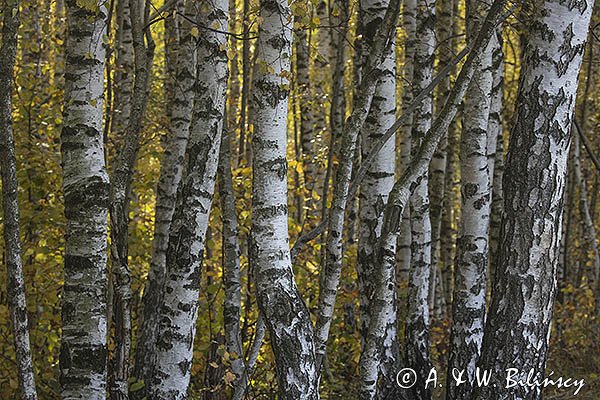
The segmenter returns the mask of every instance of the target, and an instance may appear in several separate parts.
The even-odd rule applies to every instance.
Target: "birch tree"
[[[254,75],[254,133],[252,142],[253,160],[253,185],[252,189],[251,258],[254,264],[257,300],[268,329],[275,357],[279,396],[282,399],[319,399],[312,326],[309,314],[296,285],[291,265],[288,230],[286,139],[287,119],[287,103],[289,92],[290,59],[292,52],[292,14],[287,0],[262,0],[260,11],[261,24],[259,28],[258,52]]]
[[[430,309],[437,311],[437,317],[445,310],[445,297],[438,295],[443,293],[441,274],[440,262],[441,252],[440,246],[441,242],[440,236],[442,215],[444,205],[445,183],[445,172],[447,163],[448,139],[446,135],[441,141],[432,159],[429,175],[430,212],[432,244],[430,284],[429,295]],[[438,69],[448,64],[452,58],[453,52],[452,44],[454,0],[437,2],[435,29],[436,30]],[[434,100],[434,114],[441,110],[450,89],[450,76],[446,76],[440,83],[437,89],[437,95]]]
[[[196,39],[192,34],[193,22],[197,19],[196,6],[191,0],[184,4],[184,16],[179,15],[181,26],[177,31],[178,35],[167,46],[175,63],[173,67],[174,76],[169,76],[167,80],[177,82],[172,88],[174,100],[169,108],[169,130],[165,143],[156,192],[155,221],[151,261],[142,301],[142,311],[141,324],[137,336],[138,350],[135,355],[134,377],[138,380],[151,381],[155,342],[158,329],[158,314],[156,310],[161,301],[161,292],[165,275],[169,230],[175,207],[177,188],[181,180],[186,147],[189,136],[194,94],[193,87],[196,80]],[[143,397],[146,389],[141,389],[134,395],[137,399]]]
[[[359,230],[357,267],[359,282],[361,314],[361,335],[364,339],[368,325],[369,298],[373,290],[374,255],[381,228],[384,206],[394,182],[395,162],[395,134],[377,154],[376,158],[362,181],[359,200]],[[395,121],[396,104],[395,63],[395,39],[389,48],[380,67],[380,75],[361,134],[362,143],[360,148],[364,158],[368,155],[374,142],[385,134]],[[375,35],[373,31],[383,19],[389,2],[363,0],[360,4],[363,41],[361,50],[368,53]],[[396,326],[394,323],[386,334],[383,365],[389,382],[395,382],[394,370],[399,359]],[[396,309],[390,317],[395,318]]]
[[[423,139],[422,144],[408,168],[394,184],[385,209],[381,235],[377,249],[376,277],[375,286],[371,307],[369,329],[360,362],[361,399],[374,399],[376,394],[377,373],[380,361],[381,338],[383,338],[388,324],[396,322],[388,319],[390,307],[390,291],[395,290],[393,270],[389,265],[395,264],[395,246],[400,230],[400,224],[404,209],[407,205],[412,192],[417,188],[418,182],[426,172],[434,152],[441,138],[447,131],[458,109],[461,100],[465,93],[474,71],[474,61],[485,47],[495,29],[496,22],[501,14],[504,4],[504,0],[496,0],[492,6],[475,41],[470,46],[470,52],[459,74],[442,110]],[[419,364],[412,367],[417,373],[417,381],[415,386],[425,387],[425,381],[420,372],[425,370],[423,361],[428,361],[420,359]],[[429,395],[427,391],[420,393],[412,393],[412,397],[425,398]],[[422,310],[428,311],[427,302]],[[426,285],[423,289],[426,293],[428,288]]]
[[[2,32],[2,43],[0,49],[0,171],[2,183],[2,189],[5,259],[8,275],[8,300],[12,323],[17,366],[21,395],[20,400],[37,400],[37,394],[35,385],[34,368],[30,345],[27,311],[25,284],[23,273],[21,237],[20,239],[17,168],[13,130],[12,105],[13,77],[17,45],[17,36],[19,25],[19,4],[17,0],[3,3],[2,12],[3,21]]]
[[[561,235],[564,202],[563,197],[567,173],[566,169],[577,86],[577,79],[583,56],[594,1],[582,1],[566,4],[560,0],[536,1],[526,35],[520,84],[507,158],[504,183],[504,209],[492,300],[485,330],[480,366],[495,373],[511,368],[517,369],[514,379],[522,379],[532,369],[539,380],[543,377],[546,363],[550,325],[555,294],[557,265]],[[541,399],[541,388],[499,386],[474,388],[473,400],[518,399]]]
[[[409,276],[408,313],[406,321],[406,360],[408,365],[417,371],[417,376],[421,379],[426,377],[431,367],[429,359],[429,326],[430,322],[429,307],[429,289],[431,262],[431,225],[429,209],[428,178],[425,174],[418,183],[410,198],[411,246],[411,267]],[[434,52],[436,43],[434,28],[435,20],[435,3],[427,0],[418,0],[416,18],[416,37],[413,82],[413,96],[428,85],[432,79],[433,71]],[[411,155],[414,159],[422,144],[423,138],[431,126],[433,109],[432,96],[423,101],[413,114],[413,124],[411,134]],[[431,397],[430,391],[419,385],[416,390],[417,396],[423,399],[427,399]]]
[[[453,321],[448,369],[450,378],[454,369],[464,370],[465,384],[456,386],[449,380],[447,396],[453,399],[468,399],[470,394],[470,386],[475,376],[475,365],[481,350],[486,304],[486,276],[489,249],[488,236],[491,196],[490,175],[488,160],[488,127],[490,112],[490,100],[493,83],[492,66],[492,54],[497,44],[496,35],[492,35],[489,43],[478,59],[473,79],[465,95],[463,113],[463,127],[460,148],[461,193],[461,215],[457,243],[457,255],[455,267],[452,315]],[[467,2],[468,40],[473,40],[490,6],[477,1]],[[496,134],[493,138],[495,148]]]
[[[213,198],[221,136],[225,114],[225,101],[227,81],[227,36],[222,33],[228,26],[228,0],[215,0],[199,8],[197,24],[201,27],[212,27],[211,31],[206,28],[198,39],[197,56],[197,80],[194,91],[195,98],[186,161],[187,174],[182,181],[169,233],[165,278],[159,315],[159,331],[156,346],[156,359],[150,393],[153,398],[186,399],[193,355],[193,343],[196,330],[202,261],[209,215]]]
[[[412,102],[413,94],[412,86],[414,65],[414,56],[416,36],[416,0],[406,0],[403,2],[402,17],[402,21],[407,37],[404,44],[404,77],[406,84],[403,89],[402,98],[402,111],[405,115],[407,109]],[[411,247],[410,210],[406,209],[403,216],[401,229],[402,233],[398,240],[398,266],[399,278],[408,282],[410,267]],[[410,162],[411,140],[412,121],[413,119],[412,114],[406,117],[406,119],[400,130],[401,139],[400,164],[400,173],[404,173]]]
[[[332,204],[329,210],[326,261],[320,286],[315,336],[317,357],[317,365],[319,366],[324,356],[335,304],[342,268],[342,233],[344,225],[344,214],[349,198],[349,191],[354,157],[358,135],[363,126],[368,114],[379,77],[386,76],[382,66],[392,43],[400,8],[399,0],[391,0],[382,21],[378,28],[369,34],[374,35],[371,47],[363,68],[363,75],[354,101],[352,114],[345,123],[340,146],[340,163],[337,168],[336,179],[334,184]]]
[[[66,64],[63,124],[61,135],[61,144],[65,214],[67,223],[64,263],[64,280],[62,314],[62,336],[60,353],[61,395],[63,399],[81,399],[100,400],[106,397],[106,369],[107,349],[106,292],[107,226],[109,190],[108,177],[105,166],[102,130],[102,117],[105,50],[102,38],[106,30],[106,9],[103,1],[90,7],[84,7],[76,0],[66,1],[68,33],[66,48]]]
[[[133,41],[135,74],[131,104],[127,125],[123,133],[123,142],[114,162],[114,167],[111,177],[109,205],[111,234],[111,264],[114,289],[115,351],[111,360],[110,390],[112,399],[128,399],[129,362],[131,347],[132,324],[131,317],[131,300],[133,295],[131,288],[131,276],[128,263],[128,245],[129,205],[131,190],[131,184],[140,143],[140,134],[148,98],[148,86],[154,51],[154,42],[149,31],[144,32],[144,26],[147,22],[141,6],[134,0],[130,0],[131,28]]]

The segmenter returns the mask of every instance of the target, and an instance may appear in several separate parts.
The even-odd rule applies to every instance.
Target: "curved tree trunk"
[[[2,182],[2,192],[5,258],[8,279],[7,286],[9,305],[13,330],[17,369],[21,394],[20,400],[37,400],[32,357],[29,337],[25,283],[23,273],[19,218],[17,169],[13,129],[12,108],[13,76],[17,45],[17,36],[19,25],[19,4],[17,0],[4,3],[2,10],[3,21],[2,32],[2,45],[0,49],[0,171]]]
[[[493,294],[485,332],[480,366],[498,376],[506,374],[506,368],[514,368],[519,371],[513,378],[523,380],[532,368],[538,379],[542,379],[546,363],[550,325],[555,294],[556,272],[561,235],[564,201],[563,197],[567,173],[567,162],[578,77],[594,2],[582,0],[566,4],[559,0],[536,1],[532,24],[528,24],[519,91],[515,109],[516,117],[512,132],[506,164],[504,184],[504,209]],[[496,386],[474,388],[473,400],[496,400],[508,398],[518,400],[537,400],[541,398],[541,389],[517,385],[508,389],[504,383]]]
[[[65,213],[67,224],[64,266],[64,281],[62,315],[62,337],[60,354],[61,384],[61,395],[63,399],[79,399],[100,400],[106,397],[106,369],[107,349],[106,292],[107,226],[109,190],[108,177],[105,166],[102,128],[103,90],[105,53],[102,38],[106,30],[106,10],[102,1],[96,7],[82,7],[77,0],[68,0],[67,5],[68,36],[66,48],[65,99],[61,144]]]
[[[153,251],[144,292],[140,327],[137,334],[137,347],[133,374],[138,381],[144,380],[148,386],[151,380],[154,361],[154,350],[158,328],[158,315],[156,311],[161,301],[161,292],[165,275],[169,230],[175,207],[177,188],[181,180],[186,146],[189,137],[194,93],[193,88],[196,78],[195,60],[196,40],[191,33],[192,23],[197,17],[194,3],[188,0],[185,6],[185,18],[181,17],[181,25],[177,30],[180,36],[178,40],[168,44],[170,57],[176,61],[173,70],[174,76],[167,76],[167,82],[173,81],[177,83],[172,85],[173,102],[169,107],[169,130],[165,145],[156,192],[155,221],[153,243]],[[146,387],[132,393],[132,398],[141,399],[145,395]]]
[[[288,81],[287,76],[290,72],[292,14],[287,0],[262,0],[260,14],[263,23],[259,26],[258,53],[254,78],[254,133],[252,144],[254,173],[251,236],[251,259],[254,263],[258,304],[266,322],[274,352],[279,388],[280,399],[312,400],[319,398],[316,371],[312,327],[308,310],[302,299],[295,282],[291,266],[288,229],[286,144]]]
[[[156,360],[150,395],[159,399],[186,399],[193,357],[193,340],[196,328],[202,261],[209,215],[213,197],[222,129],[225,113],[225,102],[227,79],[227,36],[217,31],[227,31],[229,0],[215,0],[210,3],[210,7],[199,7],[198,25],[214,27],[215,31],[204,30],[198,41],[197,58],[197,81],[195,87],[195,98],[186,160],[187,174],[181,183],[170,229],[167,253],[165,279],[158,319],[159,331],[156,346]]]

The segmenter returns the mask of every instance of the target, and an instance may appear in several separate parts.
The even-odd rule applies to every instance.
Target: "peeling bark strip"
[[[455,115],[474,72],[474,60],[483,50],[495,29],[496,22],[505,2],[504,0],[496,0],[492,6],[490,11],[477,38],[470,47],[471,51],[461,70],[441,112],[423,139],[420,149],[407,169],[393,187],[384,214],[384,219],[381,236],[378,244],[376,278],[374,296],[371,301],[370,324],[366,342],[361,357],[360,367],[361,385],[361,399],[373,399],[375,395],[376,372],[379,361],[380,341],[384,334],[388,320],[387,315],[389,311],[389,291],[394,290],[393,276],[389,273],[394,270],[388,266],[395,263],[395,244],[400,232],[400,223],[404,209],[408,202],[411,194],[418,184],[418,180],[426,173],[430,161],[441,137],[446,133],[449,126]],[[417,385],[425,386],[422,380]]]
[[[492,301],[487,322],[480,366],[497,374],[509,367],[514,368],[525,374],[532,369],[542,378],[546,363],[549,333],[556,285],[555,280],[561,234],[564,202],[563,197],[573,112],[577,89],[577,79],[583,56],[594,1],[579,1],[547,0],[535,2],[533,20],[526,35],[523,63],[516,107],[516,117],[508,152],[503,189],[505,197],[499,249]],[[475,388],[472,400],[497,400],[510,398],[516,400],[541,400],[541,389],[518,386],[506,389],[503,384],[496,387]]]
[[[156,347],[156,362],[150,392],[153,398],[178,400],[187,398],[193,354],[193,344],[196,326],[201,268],[207,227],[214,190],[223,122],[225,117],[225,102],[227,79],[227,35],[218,32],[227,31],[229,0],[214,0],[199,9],[197,25],[211,27],[215,30],[204,30],[198,39],[197,56],[197,77],[194,106],[187,150],[187,175],[182,181],[170,229],[166,263],[166,271],[162,303],[159,310],[159,331]]]
[[[338,167],[334,186],[332,206],[329,212],[326,263],[320,287],[318,312],[315,332],[315,340],[318,368],[324,356],[338,289],[342,265],[342,236],[344,221],[344,213],[348,201],[353,161],[358,135],[367,117],[379,78],[386,75],[383,66],[384,61],[388,56],[392,43],[400,8],[400,0],[391,0],[381,23],[370,27],[370,32],[366,32],[372,39],[369,54],[363,68],[363,78],[360,83],[357,94],[354,101],[353,110],[344,127],[339,157],[340,163]]]
[[[280,399],[285,400],[313,400],[319,398],[311,320],[307,309],[296,286],[291,265],[288,230],[286,141],[288,89],[292,49],[292,17],[290,8],[287,0],[261,0],[260,5],[260,17],[262,21],[260,26],[253,86],[254,90],[254,134],[252,142],[253,170],[251,241],[251,258],[254,262],[257,300],[269,331],[275,357]]]
[[[395,162],[395,136],[392,136],[382,149],[378,152],[377,157],[369,169],[362,183],[360,192],[358,254],[357,267],[359,282],[361,314],[361,335],[364,340],[368,326],[368,302],[373,291],[374,255],[380,233],[384,207],[394,182]],[[371,144],[376,142],[395,123],[396,101],[395,64],[396,60],[393,40],[380,67],[380,77],[373,95],[370,108],[361,132],[363,158],[367,157],[371,149]],[[360,7],[363,40],[361,49],[368,54],[374,38],[374,32],[384,18],[389,1],[369,0],[361,0]],[[382,364],[386,382],[395,382],[395,369],[399,354],[396,327],[396,323],[391,323],[386,334],[382,351],[384,360]],[[396,319],[396,311],[395,306],[389,318]],[[396,304],[396,299],[393,295],[392,301]]]
[[[134,376],[138,380],[151,381],[154,361],[154,350],[158,328],[158,314],[156,310],[161,301],[161,290],[165,275],[166,254],[169,235],[169,229],[175,208],[177,188],[181,180],[186,146],[189,136],[194,93],[193,90],[196,77],[196,40],[191,33],[196,15],[196,7],[193,1],[188,0],[185,7],[186,18],[181,21],[180,36],[176,42],[168,44],[171,56],[176,59],[174,67],[174,76],[169,76],[168,81],[176,81],[173,85],[173,101],[169,109],[169,130],[164,149],[156,195],[155,221],[153,243],[153,252],[144,293],[141,326],[138,333],[137,346],[142,351],[136,351],[135,358]],[[132,397],[142,399],[145,389],[141,389]]]
[[[492,54],[498,43],[495,33],[486,47],[476,61],[474,77],[467,91],[463,104],[463,127],[460,150],[461,186],[461,215],[457,243],[457,254],[455,266],[452,315],[453,321],[451,335],[448,370],[447,398],[459,400],[468,400],[472,389],[471,385],[475,378],[475,366],[480,354],[485,320],[486,302],[486,276],[489,249],[488,238],[491,194],[489,165],[488,160],[488,131],[493,80],[492,69]],[[473,40],[489,8],[487,4],[474,0],[468,0],[467,5],[467,40]],[[457,386],[453,384],[452,373],[454,369],[464,371],[465,384]]]
[[[424,381],[431,368],[429,352],[429,327],[430,323],[429,306],[429,293],[431,266],[431,223],[429,209],[428,176],[426,172],[418,181],[410,199],[411,253],[411,267],[409,275],[408,308],[406,323],[406,364],[416,371],[419,381]],[[433,74],[435,42],[435,2],[427,0],[417,0],[416,40],[414,60],[413,97],[430,83]],[[424,138],[431,126],[433,115],[433,100],[431,95],[422,102],[413,115],[413,123],[411,135],[411,153],[413,159],[417,153]],[[417,397],[423,400],[431,399],[431,392],[422,385],[416,385],[414,389]],[[389,247],[388,252],[394,250]]]
[[[109,188],[108,177],[105,167],[102,128],[102,115],[105,50],[102,38],[106,30],[106,11],[102,0],[95,9],[81,7],[77,0],[67,0],[68,37],[66,47],[65,104],[61,137],[65,215],[67,220],[62,317],[62,337],[60,354],[61,384],[61,395],[63,399],[104,399],[106,395],[106,361],[107,357],[106,336],[106,292],[107,224]]]
[[[29,338],[25,284],[22,266],[22,255],[19,224],[18,186],[14,136],[13,131],[12,106],[13,76],[17,45],[17,36],[19,25],[19,4],[17,0],[5,2],[2,9],[3,20],[2,35],[2,45],[0,49],[0,171],[2,182],[3,217],[4,233],[5,260],[7,268],[7,281],[8,300],[13,328],[14,341],[20,389],[21,393],[20,400],[37,400],[32,357]]]

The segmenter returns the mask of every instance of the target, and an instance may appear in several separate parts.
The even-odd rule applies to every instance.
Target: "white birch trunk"
[[[432,255],[429,296],[430,310],[434,311],[434,317],[441,317],[445,307],[445,298],[437,295],[444,291],[440,289],[441,278],[440,259],[441,254],[440,243],[441,222],[444,203],[445,183],[445,173],[447,161],[447,148],[448,140],[446,135],[440,142],[431,162],[429,174],[430,174],[429,188],[430,198],[430,209],[432,233]],[[438,63],[438,69],[442,68],[450,62],[453,56],[452,40],[453,28],[453,16],[454,0],[447,0],[437,3],[436,32]],[[450,76],[448,75],[438,84],[434,107],[435,114],[441,110],[450,89]]]
[[[538,380],[544,377],[556,284],[556,273],[561,235],[568,153],[579,72],[584,52],[594,2],[582,0],[568,3],[558,0],[535,1],[534,13],[526,35],[520,84],[506,165],[504,184],[504,210],[497,267],[491,304],[485,332],[480,366],[493,374],[505,374],[506,367],[519,370],[514,379],[524,379],[532,368]],[[473,400],[496,400],[509,398],[516,400],[537,400],[541,398],[541,389],[521,386],[507,388],[503,385],[474,388]]]
[[[457,243],[457,254],[455,266],[452,315],[453,321],[449,357],[448,376],[452,378],[452,371],[456,369],[465,371],[463,377],[468,381],[456,387],[452,379],[448,380],[447,391],[448,398],[459,400],[469,400],[472,384],[475,377],[475,366],[480,353],[485,320],[486,298],[486,277],[489,245],[488,236],[491,197],[490,174],[488,162],[488,124],[490,112],[490,101],[493,84],[492,65],[492,53],[498,43],[496,35],[492,35],[490,42],[477,60],[473,79],[465,95],[463,111],[463,128],[460,149],[461,195],[461,215]],[[475,0],[469,0],[467,9],[468,31],[468,41],[473,41],[490,6]],[[493,139],[495,148],[496,134]]]
[[[250,259],[255,263],[254,268],[258,303],[268,328],[275,358],[280,400],[312,400],[319,399],[312,328],[308,310],[302,299],[295,282],[290,257],[288,225],[286,139],[290,65],[292,50],[292,14],[287,0],[261,0],[260,17],[262,22],[259,28],[258,52],[254,75],[254,131],[252,145],[254,171]]]
[[[197,81],[195,87],[195,98],[186,160],[187,176],[182,180],[170,229],[167,253],[165,280],[158,320],[159,330],[156,346],[156,359],[150,397],[161,399],[186,399],[193,355],[193,345],[196,328],[202,262],[209,216],[214,190],[222,129],[225,113],[225,102],[227,79],[227,36],[216,31],[227,31],[229,0],[216,0],[211,2],[209,7],[200,7],[198,14],[198,25],[214,27],[215,31],[204,30],[198,41],[197,56]]]
[[[429,358],[429,327],[430,323],[429,306],[429,289],[431,262],[431,225],[429,209],[428,178],[427,174],[423,174],[410,198],[411,236],[411,268],[409,277],[408,310],[406,322],[406,364],[415,370],[420,381],[426,378],[431,366]],[[434,53],[436,42],[434,29],[435,15],[435,3],[427,0],[417,0],[416,27],[416,38],[413,83],[413,96],[415,96],[432,81]],[[432,96],[428,96],[413,113],[413,123],[411,135],[411,156],[415,157],[422,143],[424,137],[431,127],[433,109]],[[431,398],[431,391],[418,384],[415,388],[415,394],[424,400]]]
[[[196,39],[191,32],[196,15],[196,8],[193,1],[188,0],[185,5],[185,18],[177,16],[183,20],[179,29],[180,39],[169,44],[171,57],[177,62],[173,67],[174,76],[168,76],[166,80],[176,82],[172,88],[173,99],[169,114],[169,130],[165,145],[156,192],[155,219],[152,256],[144,291],[141,321],[137,336],[138,350],[135,355],[134,377],[138,380],[145,380],[148,385],[151,379],[155,344],[158,328],[158,315],[156,311],[161,301],[161,289],[164,281],[166,265],[166,256],[171,222],[175,208],[177,188],[181,180],[186,146],[189,136],[194,94],[193,87],[196,80]],[[134,398],[143,398],[145,388],[137,392]]]
[[[369,300],[374,288],[375,252],[380,233],[384,207],[394,182],[395,162],[395,136],[392,136],[386,144],[378,153],[361,184],[359,202],[359,227],[357,268],[359,283],[361,314],[361,337],[363,341],[368,328],[368,316]],[[396,106],[395,59],[394,41],[380,67],[381,73],[366,120],[361,131],[362,144],[360,149],[364,158],[370,153],[372,144],[385,134],[395,121]],[[383,20],[389,1],[369,0],[362,0],[360,5],[361,9],[361,22],[363,26],[363,36],[362,51],[368,54],[373,36],[372,32]],[[395,369],[399,354],[397,339],[396,324],[390,324],[387,334],[388,339],[383,342],[383,374],[387,377],[386,382],[395,382]],[[395,307],[389,317],[396,319]]]
[[[394,290],[392,269],[387,266],[395,263],[395,244],[398,238],[403,211],[407,205],[412,192],[418,185],[418,181],[426,174],[431,159],[440,139],[447,131],[457,111],[474,71],[474,60],[486,45],[492,34],[496,22],[504,4],[504,0],[496,0],[484,24],[484,28],[473,45],[472,50],[464,64],[454,86],[450,92],[444,107],[428,132],[422,139],[422,145],[407,169],[395,184],[389,196],[385,211],[381,237],[378,244],[376,278],[374,296],[371,301],[370,324],[360,363],[361,391],[361,399],[373,399],[376,395],[377,370],[379,365],[381,341],[385,336],[386,326],[389,322],[388,315],[391,307],[389,299],[394,296],[389,292]],[[415,398],[428,398],[428,390],[423,391],[425,381],[422,376],[416,383],[421,389],[410,394]],[[418,379],[424,365],[430,361],[420,358],[413,367],[417,372]],[[426,317],[429,310],[425,300],[421,308]],[[426,300],[428,289],[426,284],[422,291]],[[425,269],[425,277],[429,277],[429,269]],[[423,353],[415,352],[415,358]],[[414,344],[413,349],[422,350]]]
[[[374,26],[366,35],[372,37],[372,45],[364,67],[365,74],[361,81],[354,101],[353,110],[345,125],[342,134],[338,167],[334,184],[332,205],[329,211],[327,243],[327,255],[320,286],[315,337],[317,357],[317,363],[319,367],[324,356],[331,323],[341,274],[342,262],[342,243],[344,224],[344,213],[347,206],[354,156],[358,135],[367,117],[379,77],[386,75],[382,67],[392,43],[400,7],[398,0],[391,0],[382,22],[379,26]]]
[[[61,397],[66,400],[79,399],[100,400],[106,397],[107,324],[106,317],[106,286],[107,228],[109,185],[105,166],[102,127],[103,94],[105,50],[102,38],[106,31],[106,11],[103,0],[93,9],[81,7],[76,0],[68,0],[67,5],[68,36],[66,45],[65,102],[61,140],[65,213],[67,221],[64,267],[64,281],[62,315],[62,335],[60,355],[61,383]]]

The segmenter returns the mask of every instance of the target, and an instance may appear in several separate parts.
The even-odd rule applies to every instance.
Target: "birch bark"
[[[241,379],[244,367],[240,323],[241,309],[240,254],[237,215],[231,168],[231,139],[229,135],[222,138],[219,160],[219,190],[223,229],[222,235],[223,251],[223,282],[225,295],[223,309],[223,315],[225,338],[225,347],[231,358],[231,369],[237,379]]]
[[[463,377],[468,381],[458,386],[451,383],[447,387],[447,398],[460,400],[468,399],[472,389],[471,385],[475,377],[475,365],[480,354],[485,320],[486,301],[486,275],[488,263],[488,235],[491,197],[490,174],[488,159],[488,130],[493,79],[492,70],[492,53],[498,43],[495,33],[485,49],[477,60],[473,79],[465,95],[463,113],[463,128],[460,149],[461,195],[461,215],[457,243],[457,253],[455,266],[452,316],[453,320],[448,368],[449,378],[455,369],[464,371]],[[490,6],[477,1],[467,1],[467,40],[473,41]],[[495,148],[496,134],[493,139]]]
[[[411,267],[409,276],[408,311],[406,322],[406,364],[415,370],[420,380],[426,378],[431,366],[429,359],[429,326],[430,322],[429,307],[429,288],[431,264],[431,225],[429,209],[428,177],[425,173],[418,183],[410,198],[411,236]],[[431,82],[433,71],[434,53],[436,42],[434,27],[435,23],[435,3],[424,0],[417,0],[416,27],[416,38],[413,83],[413,97]],[[421,146],[424,137],[431,127],[433,109],[432,96],[428,96],[413,113],[413,124],[411,134],[411,158],[414,159]],[[422,399],[427,399],[431,397],[431,392],[418,384],[416,391],[417,396]]]
[[[227,79],[227,36],[220,32],[227,31],[229,0],[213,0],[205,7],[200,7],[198,13],[198,26],[213,27],[214,30],[204,30],[197,43],[197,81],[194,90],[195,97],[186,162],[187,174],[181,183],[169,233],[164,286],[158,320],[159,328],[156,346],[156,358],[150,396],[161,399],[186,399],[193,355],[193,345],[196,327],[202,262],[210,209],[212,203],[223,123],[225,116],[225,103]]]
[[[368,318],[369,298],[373,291],[374,255],[380,233],[384,207],[394,182],[395,162],[395,136],[392,136],[382,149],[378,153],[361,184],[359,200],[359,227],[357,268],[359,283],[361,314],[361,336],[363,340],[368,328]],[[361,134],[362,143],[360,149],[364,158],[371,152],[371,144],[377,141],[395,122],[396,105],[395,68],[396,60],[393,40],[380,67],[380,75]],[[389,1],[369,0],[361,0],[360,7],[363,39],[361,50],[368,54],[374,38],[374,30],[383,20]],[[386,334],[388,339],[384,341],[383,374],[387,376],[387,382],[395,382],[394,369],[399,358],[396,325],[391,323]],[[396,318],[396,308],[390,318]]]
[[[131,301],[132,297],[131,278],[128,262],[128,243],[129,205],[134,168],[140,144],[140,133],[147,104],[149,77],[153,59],[154,44],[148,30],[145,36],[143,28],[145,23],[143,9],[136,0],[131,0],[129,4],[134,53],[134,61],[135,75],[133,88],[134,94],[132,98],[126,127],[123,133],[123,141],[115,160],[111,178],[109,205],[111,236],[111,247],[110,258],[113,278],[114,294],[115,350],[110,360],[111,366],[110,386],[111,400],[128,399],[128,386],[132,328],[131,313]],[[148,43],[144,43],[147,37]]]
[[[488,280],[493,277],[494,269],[498,247],[502,209],[503,196],[502,189],[502,179],[504,168],[504,145],[502,117],[503,92],[504,88],[503,83],[504,66],[501,33],[499,29],[497,33],[498,41],[498,45],[494,50],[492,56],[492,66],[493,82],[490,109],[490,114],[488,124],[488,165],[491,172],[491,192],[492,200],[490,214],[489,247],[489,275]]]
[[[363,69],[364,73],[356,95],[351,116],[347,120],[342,133],[339,158],[340,162],[337,169],[336,180],[334,184],[332,206],[329,210],[326,261],[320,286],[319,301],[315,331],[315,341],[317,357],[317,366],[319,367],[324,356],[335,304],[341,274],[342,262],[342,242],[344,222],[344,213],[347,205],[354,157],[358,135],[363,126],[368,114],[379,77],[385,75],[382,64],[388,54],[395,32],[396,23],[399,13],[400,5],[398,0],[391,0],[382,22],[378,26],[373,26],[367,35],[373,36],[371,48]]]
[[[100,400],[106,397],[106,369],[107,349],[106,292],[107,226],[109,190],[108,177],[105,166],[102,127],[103,92],[105,49],[102,38],[106,30],[106,10],[102,1],[95,7],[82,7],[77,0],[66,0],[68,33],[66,48],[65,77],[65,103],[61,141],[65,214],[67,221],[64,267],[64,280],[62,314],[62,334],[60,354],[61,384],[61,395],[63,399],[79,399]]]
[[[152,256],[143,295],[141,322],[137,337],[138,350],[135,355],[134,376],[138,381],[143,380],[149,384],[152,379],[152,370],[155,344],[158,328],[158,315],[156,311],[161,301],[161,289],[165,278],[166,260],[170,226],[175,208],[177,188],[181,180],[186,147],[189,136],[194,94],[193,87],[196,80],[196,65],[195,61],[196,39],[191,35],[192,23],[197,17],[194,3],[188,0],[184,6],[185,18],[180,17],[179,38],[174,38],[166,45],[170,48],[167,62],[175,60],[173,75],[166,78],[168,82],[173,81],[172,90],[173,101],[169,107],[169,130],[165,145],[156,192],[155,219]],[[136,392],[134,398],[143,398],[146,389],[144,388]]]
[[[514,379],[522,379],[532,368],[538,379],[543,377],[546,361],[550,326],[555,293],[556,273],[561,235],[564,202],[563,197],[567,173],[566,169],[578,78],[594,2],[581,0],[567,3],[557,0],[535,1],[534,13],[526,35],[520,84],[515,111],[516,115],[507,157],[504,183],[504,210],[497,267],[491,305],[485,331],[480,367],[496,373],[510,367],[520,371]],[[496,400],[509,398],[517,400],[536,400],[541,398],[541,388],[499,386],[474,388],[473,400]]]
[[[430,161],[441,137],[445,134],[455,115],[474,72],[474,60],[487,44],[504,5],[504,0],[496,0],[492,6],[481,31],[471,47],[471,51],[463,66],[454,86],[449,94],[444,107],[428,132],[423,138],[421,146],[408,168],[394,185],[385,210],[381,236],[378,244],[376,278],[374,296],[371,302],[371,316],[368,335],[361,357],[360,366],[361,388],[361,399],[373,399],[376,395],[377,372],[380,360],[379,350],[389,320],[388,315],[390,308],[389,300],[391,296],[389,292],[394,290],[392,270],[387,265],[395,263],[395,245],[399,234],[402,215],[411,194],[418,187],[418,182],[426,173]],[[418,359],[415,368],[418,377],[428,360]],[[428,398],[428,391],[419,390],[411,395],[416,398]],[[425,382],[422,376],[415,385],[424,388]],[[424,313],[429,311],[425,301]],[[427,293],[428,286],[423,289]]]
[[[8,280],[7,284],[8,300],[13,328],[14,341],[21,400],[37,400],[33,364],[29,336],[25,284],[23,272],[21,242],[20,238],[17,169],[12,112],[13,77],[17,46],[17,36],[19,25],[19,2],[16,0],[5,2],[2,8],[3,23],[2,30],[2,44],[0,48],[0,171],[2,182],[3,215],[5,258]]]
[[[440,317],[446,306],[440,303],[445,302],[445,297],[437,296],[440,292],[441,274],[440,262],[441,252],[440,246],[441,242],[440,237],[442,213],[444,205],[445,181],[445,173],[447,161],[447,148],[448,140],[446,135],[440,142],[431,162],[429,174],[430,214],[432,233],[430,286],[429,301],[431,310],[437,310],[438,314],[433,316]],[[438,69],[448,64],[454,54],[452,45],[454,0],[437,2],[437,12],[435,26],[436,30]],[[450,89],[450,76],[446,76],[439,84],[435,98],[434,109],[435,114],[441,110]]]
[[[413,81],[414,59],[416,36],[416,0],[405,0],[403,4],[402,16],[403,20],[403,24],[407,37],[405,42],[404,55],[404,78],[407,83],[403,89],[402,100],[402,110],[404,115],[413,99],[413,90],[411,84]],[[410,267],[411,247],[410,210],[406,209],[403,215],[401,232],[402,234],[398,240],[398,266],[399,278],[403,281],[408,281]],[[411,135],[413,116],[412,115],[406,118],[400,129],[401,140],[400,163],[400,173],[404,172],[410,163],[411,141]]]
[[[257,299],[268,329],[275,357],[279,396],[283,400],[310,400],[319,399],[312,326],[308,310],[302,299],[295,282],[290,257],[288,225],[286,139],[290,65],[292,51],[292,17],[290,8],[287,0],[261,0],[259,34],[253,86],[254,92],[253,172],[251,239],[251,259],[254,265]]]

